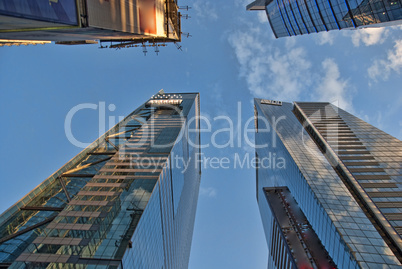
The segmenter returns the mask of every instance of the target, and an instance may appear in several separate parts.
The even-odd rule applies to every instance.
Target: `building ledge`
[[[246,9],[249,10],[265,10],[266,5],[268,1],[266,0],[257,0],[253,2],[248,5],[247,5]]]

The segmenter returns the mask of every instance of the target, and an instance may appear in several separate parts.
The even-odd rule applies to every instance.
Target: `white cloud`
[[[334,32],[321,32],[316,35],[316,40],[317,44],[322,45],[327,44],[332,45],[334,41]]]
[[[338,66],[333,59],[327,58],[322,62],[322,66],[324,74],[316,89],[315,94],[320,101],[333,102],[337,102],[339,107],[351,112],[353,111],[351,96],[350,87],[347,81],[341,78]]]
[[[297,42],[297,39],[295,38],[287,38],[283,39],[285,40],[285,46],[287,50],[291,50],[292,48],[296,46]]]
[[[193,2],[192,6],[196,12],[197,18],[203,19],[207,19],[212,21],[216,21],[218,18],[216,7],[215,3],[211,3],[210,1],[209,1],[200,0]]]
[[[258,21],[261,23],[266,24],[264,23],[268,24],[269,23],[268,20],[267,15],[265,11],[254,11],[252,12],[257,12]]]
[[[217,190],[215,188],[211,187],[203,188],[205,187],[200,187],[200,195],[203,196],[212,197],[210,198],[216,197],[217,193]]]
[[[399,40],[395,42],[394,51],[389,51],[388,54],[388,66],[392,69],[399,72],[399,71],[402,66],[402,40]]]
[[[380,129],[383,129],[383,119],[382,112],[380,111],[375,111],[371,117],[369,115],[365,114],[361,116],[362,115],[357,115],[365,121],[371,124]],[[372,112],[371,110],[370,112]]]
[[[389,78],[391,71],[393,71],[399,74],[402,68],[402,40],[396,41],[393,49],[388,51],[386,60],[375,60],[372,66],[368,68],[368,74],[371,79],[375,80],[379,77],[385,80]]]
[[[230,33],[228,38],[229,42],[232,47],[239,64],[239,77],[245,80],[248,89],[252,96],[269,99],[286,101],[311,100],[330,102],[336,101],[340,107],[349,111],[353,112],[352,101],[354,88],[351,86],[346,78],[342,78],[338,65],[333,59],[327,59],[315,65],[312,64],[313,55],[308,55],[305,48],[300,46],[296,38],[286,38],[278,40],[270,40],[266,29],[261,30],[252,23],[244,25],[248,28]],[[330,44],[333,41],[325,41]]]
[[[253,2],[255,0],[236,0],[234,1],[236,6],[243,6],[244,8],[249,4]]]
[[[245,78],[249,90],[253,96],[260,97],[284,100],[295,100],[299,98],[301,91],[311,84],[311,64],[306,57],[306,53],[304,49],[296,46],[293,40],[287,41],[285,47],[274,47],[270,44],[270,40],[264,37],[261,30],[257,27],[250,27],[249,31],[235,32],[229,35],[229,42],[233,49],[240,66],[240,77]]]
[[[369,46],[383,43],[388,35],[389,31],[385,28],[379,28],[368,28],[352,30],[348,31],[344,31],[345,35],[349,35],[351,37],[353,45],[356,47],[359,47],[361,43],[362,44],[366,46]]]
[[[382,70],[382,66],[386,66],[386,61],[382,60],[375,60],[372,66],[369,67],[367,71],[370,78],[374,80],[375,80],[380,76],[384,73],[384,75],[383,79],[388,79],[389,73],[389,71]]]

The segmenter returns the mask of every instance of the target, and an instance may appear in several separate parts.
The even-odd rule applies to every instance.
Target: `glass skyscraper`
[[[100,42],[101,48],[116,48],[138,46],[152,46],[157,50],[158,46],[164,46],[168,43],[181,42],[181,17],[177,0],[129,0],[121,1],[63,0],[8,0],[0,2],[0,45],[37,44],[43,44],[53,40],[58,44],[68,45],[93,44]]]
[[[159,92],[58,170],[0,216],[0,268],[187,268],[191,244],[201,173],[198,160],[200,139],[199,124],[199,93],[166,94]]]
[[[402,23],[402,5],[400,1],[390,0],[257,0],[247,6],[247,10],[265,10],[272,30],[276,38],[290,36],[307,34],[338,29],[384,26],[389,25],[394,25]]]
[[[255,99],[256,155],[258,163],[256,176],[257,198],[269,251],[268,268],[339,268],[401,268],[402,254],[402,142],[330,103],[312,103],[302,102],[288,103],[263,99]]]

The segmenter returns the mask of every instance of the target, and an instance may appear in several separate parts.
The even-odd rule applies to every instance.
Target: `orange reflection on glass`
[[[156,1],[154,0],[139,0],[138,3],[139,17],[140,25],[140,29],[142,33],[151,34],[155,34],[157,33],[156,24]]]

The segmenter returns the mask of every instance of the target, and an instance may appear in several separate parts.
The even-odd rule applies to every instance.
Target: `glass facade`
[[[199,94],[159,94],[140,107],[97,140],[8,210],[0,216],[0,265],[11,268],[186,268],[188,263],[200,180],[199,153],[199,106]]]
[[[269,21],[274,34],[277,38],[281,37],[308,34],[323,31],[330,31],[328,30],[375,26],[380,23],[395,24],[400,24],[402,17],[402,5],[400,1],[388,0],[278,0],[264,1],[262,5],[260,0],[248,5],[249,10],[260,9],[263,5]],[[252,7],[258,6],[257,9]]]
[[[263,188],[270,210],[266,216],[270,216],[272,225],[272,232],[270,238],[270,254],[271,258],[268,268],[281,268],[285,269],[298,268],[335,268],[335,265],[331,259],[312,228],[309,222],[292,196],[292,195],[286,187],[276,187],[272,188]]]
[[[73,45],[88,44],[95,44],[99,42],[100,48],[122,48],[138,46],[145,48],[149,46],[164,46],[168,43],[181,42],[181,16],[177,0],[133,0],[117,1],[112,5],[97,1],[75,0],[9,0],[0,2],[0,44],[14,45],[22,44],[34,44],[38,42],[44,44],[53,41],[57,44]]]
[[[287,188],[305,216],[324,247],[338,268],[401,268],[400,227],[396,219],[400,219],[399,208],[401,173],[401,142],[389,135],[346,112],[328,103],[282,103],[278,105],[272,105],[255,98],[255,113],[257,122],[256,135],[256,152],[259,162],[257,173],[257,198],[270,254],[272,247],[273,221],[270,204],[266,201],[264,188]],[[268,268],[276,268],[272,262],[274,258],[270,255]]]

